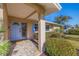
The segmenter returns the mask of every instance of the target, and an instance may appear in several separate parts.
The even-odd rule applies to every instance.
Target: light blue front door
[[[18,23],[15,22],[11,24],[11,37],[10,35],[11,41],[22,40],[22,30],[21,25],[22,24]]]

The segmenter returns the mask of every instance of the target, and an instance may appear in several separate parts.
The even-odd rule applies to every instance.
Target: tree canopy
[[[61,15],[56,17],[55,16],[55,21],[54,22],[56,23],[65,25],[66,21],[67,23],[70,18],[71,20],[71,17],[69,16],[65,16]]]

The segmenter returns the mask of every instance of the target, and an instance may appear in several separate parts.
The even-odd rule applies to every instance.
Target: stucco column
[[[0,30],[2,31],[4,31],[3,27],[3,11],[2,4],[0,4]],[[4,39],[4,32],[0,32],[0,41],[1,43]],[[2,30],[2,29],[3,29],[3,30]]]
[[[5,38],[3,39],[9,39],[8,36],[9,38],[9,34],[8,30],[9,32],[8,25],[8,16],[7,18],[8,15],[7,8],[6,4],[3,4],[3,21],[4,25],[2,26],[4,26],[5,34]]]
[[[45,41],[45,20],[40,19],[38,23],[38,46],[41,53],[43,52],[43,49]]]
[[[33,35],[32,28],[32,23],[28,22],[27,25],[27,39],[33,39]]]

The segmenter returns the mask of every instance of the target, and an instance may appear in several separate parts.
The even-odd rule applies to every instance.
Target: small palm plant
[[[0,56],[5,56],[9,53],[10,47],[10,42],[6,40],[2,42],[0,42]]]

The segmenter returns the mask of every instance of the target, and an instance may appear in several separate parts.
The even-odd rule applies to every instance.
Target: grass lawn
[[[79,36],[77,35],[66,35],[70,38],[69,39],[65,39],[72,44],[77,50],[76,49],[78,57],[79,55]]]
[[[69,39],[66,40],[69,41],[72,45],[78,49],[79,49],[79,35],[66,35]]]
[[[79,35],[65,35],[67,36],[77,38],[79,38]]]
[[[67,41],[69,41],[72,45],[78,49],[79,49],[79,41],[71,40],[67,39]]]

